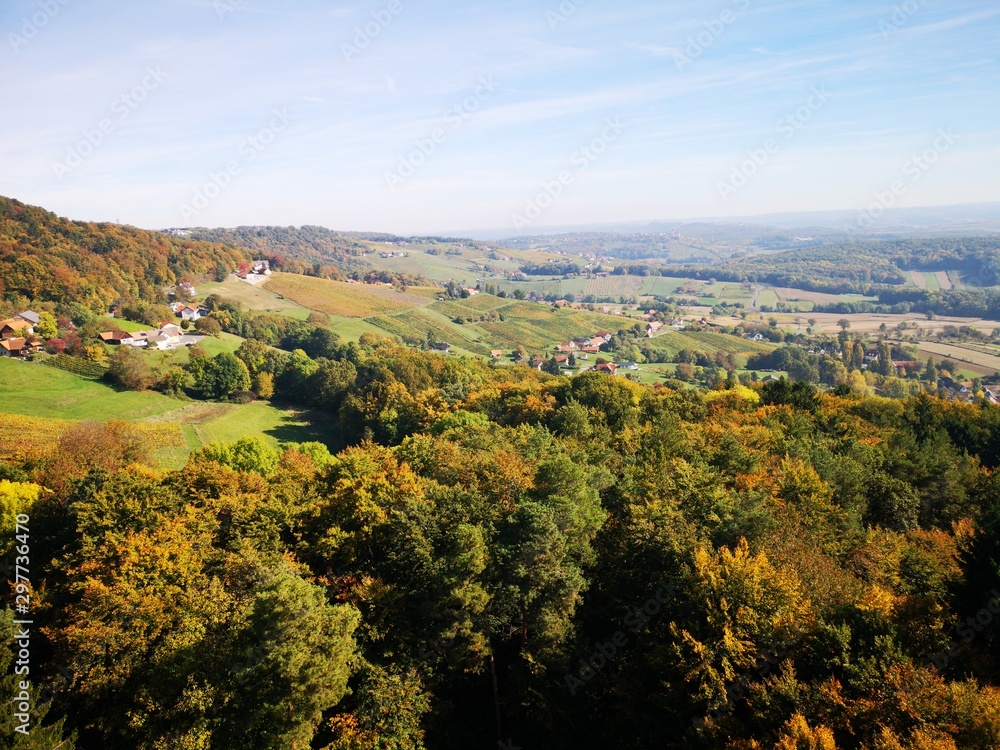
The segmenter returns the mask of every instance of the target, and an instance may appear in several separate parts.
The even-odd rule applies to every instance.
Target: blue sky
[[[535,1],[507,0],[487,4],[408,0],[339,3],[306,0],[7,0],[0,7],[0,86],[6,115],[0,122],[0,193],[79,219],[119,221],[145,227],[321,224],[335,229],[424,233],[510,227],[512,235],[539,226],[870,207],[879,198],[898,207],[1000,201],[1000,9],[995,0],[912,0],[885,4],[868,0]]]

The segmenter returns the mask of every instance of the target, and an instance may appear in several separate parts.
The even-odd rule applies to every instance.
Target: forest
[[[691,268],[678,275],[692,274],[699,278],[714,277],[721,280],[762,282],[776,285],[837,294],[870,294],[881,285],[901,286],[905,283],[903,272],[911,270],[932,271],[956,270],[962,272],[973,286],[986,287],[996,285],[1000,279],[999,240],[992,237],[962,237],[884,241],[868,240],[839,245],[830,245],[752,257],[705,268]]]
[[[314,350],[339,402],[343,447],[291,443],[276,450],[256,438],[206,447],[177,472],[156,468],[140,434],[121,423],[74,425],[51,447],[0,467],[1,558],[19,555],[16,523],[30,517],[33,735],[15,745],[9,712],[2,736],[8,747],[103,749],[304,749],[615,748],[992,750],[1000,745],[998,618],[1000,604],[1000,409],[921,396],[896,401],[780,381],[699,392],[675,382],[649,387],[592,372],[571,378],[422,353],[370,338]],[[267,347],[239,355],[266,371]],[[6,703],[18,694],[14,673],[0,682]],[[13,613],[6,610],[3,627],[13,633]]]
[[[221,280],[248,258],[241,250],[216,243],[198,242],[119,225],[86,223],[61,219],[51,212],[0,196],[0,299],[66,303],[77,303],[94,312],[103,312],[123,298],[159,302],[163,300],[163,288],[187,277],[208,276]]]

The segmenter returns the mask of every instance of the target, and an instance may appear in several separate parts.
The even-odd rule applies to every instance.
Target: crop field
[[[328,314],[346,317],[359,318],[397,313],[427,304],[427,298],[416,294],[402,293],[391,288],[348,283],[290,274],[276,274],[264,285],[268,290],[292,300],[305,308]]]
[[[63,434],[79,421],[28,416],[17,414],[0,413],[0,459],[22,459],[29,456],[44,454],[52,448]],[[175,448],[186,444],[180,426],[175,423],[161,423],[159,424],[139,424],[133,425],[147,443],[155,447]]]
[[[472,255],[450,255],[443,252],[438,255],[429,254],[418,246],[410,245],[402,248],[392,245],[372,245],[374,253],[367,256],[366,260],[376,270],[413,275],[423,275],[430,279],[442,282],[453,280],[472,284],[481,273],[476,273],[472,268]],[[378,252],[406,252],[408,257],[380,258]]]
[[[763,289],[760,293],[756,301],[756,305],[758,308],[766,306],[774,309],[780,301],[781,301],[777,293],[771,289]]]
[[[723,351],[744,359],[751,354],[772,351],[777,346],[764,342],[756,342],[733,336],[711,332],[691,331],[676,331],[652,339],[649,344],[652,349],[672,357],[683,350],[710,355]]]
[[[939,362],[946,358],[958,362],[961,370],[975,375],[992,375],[1000,370],[1000,356],[956,344],[928,342],[918,342],[918,357],[923,360],[932,358]]]
[[[308,309],[287,298],[283,299],[277,294],[264,288],[236,280],[230,279],[225,282],[204,284],[198,285],[199,296],[201,300],[212,294],[216,294],[224,299],[238,302],[245,308],[259,311],[279,314],[301,320],[305,320],[310,313]]]
[[[502,298],[487,294],[479,294],[465,299],[457,300],[456,303],[476,311],[485,312],[504,307],[511,304],[511,300]]]

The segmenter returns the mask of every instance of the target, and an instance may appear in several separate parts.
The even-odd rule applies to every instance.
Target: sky
[[[74,219],[121,222],[146,228],[314,224],[341,230],[428,234],[495,228],[526,235],[536,227],[840,209],[878,214],[881,208],[1000,201],[1000,9],[995,0],[770,0],[499,0],[489,3],[417,0],[144,0],[3,0],[0,20],[0,193]]]

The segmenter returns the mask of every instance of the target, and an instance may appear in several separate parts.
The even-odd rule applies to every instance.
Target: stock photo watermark
[[[146,68],[146,73],[141,82],[132,89],[116,98],[112,103],[110,109],[115,118],[107,117],[101,119],[95,126],[84,131],[82,139],[67,149],[66,155],[62,162],[53,162],[52,167],[54,174],[60,182],[84,163],[106,140],[117,129],[118,125],[126,121],[131,115],[163,82],[169,76],[158,66]]]
[[[232,184],[234,178],[242,173],[244,166],[252,162],[274,142],[277,136],[290,126],[292,119],[286,108],[273,110],[273,115],[269,124],[248,137],[241,143],[237,151],[240,158],[228,161],[223,169],[210,174],[208,180],[199,188],[195,190],[190,202],[180,204],[179,211],[185,222],[199,215]]]
[[[991,593],[991,598],[981,610],[956,627],[955,632],[962,640],[960,641],[950,640],[944,649],[928,655],[927,660],[924,665],[926,668],[935,667],[942,672],[954,658],[975,641],[979,634],[992,624],[1000,612],[1000,590],[994,589]]]
[[[371,12],[371,19],[362,26],[356,27],[351,43],[345,42],[341,43],[340,47],[346,61],[350,63],[372,44],[374,40],[381,36],[392,23],[394,19],[402,13],[403,7],[401,0],[391,0],[385,7]]]
[[[752,684],[767,677],[776,666],[788,657],[789,651],[805,639],[805,635],[798,635],[792,638],[776,641],[771,647],[760,653],[756,658],[754,668],[746,671],[726,687],[726,701],[711,708],[705,716],[692,718],[692,724],[699,729],[703,728],[709,719],[718,720],[721,716],[734,710],[736,706],[746,698],[747,691]]]
[[[518,230],[530,226],[540,218],[544,213],[565,191],[568,187],[574,184],[578,176],[586,172],[624,133],[624,127],[617,117],[606,120],[606,126],[602,133],[588,144],[575,151],[568,160],[577,170],[563,170],[551,180],[542,183],[540,192],[535,196],[526,200],[523,212],[511,215],[512,225]]]
[[[926,0],[907,0],[901,4],[893,6],[891,15],[886,19],[881,20],[878,27],[883,39],[888,41],[893,33],[900,30],[910,23],[913,17],[924,7]]]
[[[549,9],[546,13],[546,18],[550,27],[554,32],[560,26],[568,21],[577,11],[581,7],[587,3],[587,0],[564,0],[554,9]]]
[[[400,187],[422,167],[454,133],[461,129],[465,124],[497,90],[497,85],[491,76],[482,76],[473,93],[451,107],[443,118],[444,126],[435,128],[427,137],[415,141],[415,148],[406,155],[399,157],[397,168],[392,172],[386,173],[385,180],[392,193]]]
[[[28,44],[39,35],[42,29],[46,28],[49,24],[60,12],[64,6],[69,4],[70,0],[42,0],[38,4],[39,10],[31,15],[23,18],[20,33],[8,32],[8,39],[15,53]]]
[[[574,673],[567,673],[564,678],[571,695],[575,695],[592,680],[618,656],[630,643],[629,633],[636,635],[642,632],[655,617],[661,613],[667,604],[676,598],[678,587],[674,584],[663,581],[652,596],[641,606],[629,612],[622,620],[623,627],[606,639],[598,642],[590,656],[579,661],[579,669]]]
[[[245,0],[217,0],[213,4],[213,9],[215,10],[219,20],[224,20],[225,16],[234,12],[245,4]]]
[[[730,179],[717,182],[717,188],[722,199],[726,202],[743,187],[777,154],[781,151],[783,143],[789,141],[807,125],[815,113],[822,109],[831,98],[825,87],[814,88],[804,103],[782,117],[775,124],[775,134],[784,138],[769,137],[758,147],[747,151],[747,159],[733,166]]]
[[[852,231],[867,229],[874,223],[889,209],[895,207],[901,198],[928,173],[939,160],[959,142],[960,136],[954,132],[952,128],[941,128],[938,132],[931,146],[919,154],[915,155],[903,164],[902,173],[906,180],[895,180],[884,190],[875,191],[874,200],[858,217],[856,227],[851,227]]]
[[[705,54],[725,32],[728,27],[735,23],[738,19],[737,13],[747,11],[751,5],[751,0],[733,0],[736,10],[727,9],[721,12],[718,16],[702,23],[704,29],[696,35],[688,37],[687,44],[683,49],[674,52],[674,62],[680,72]]]

